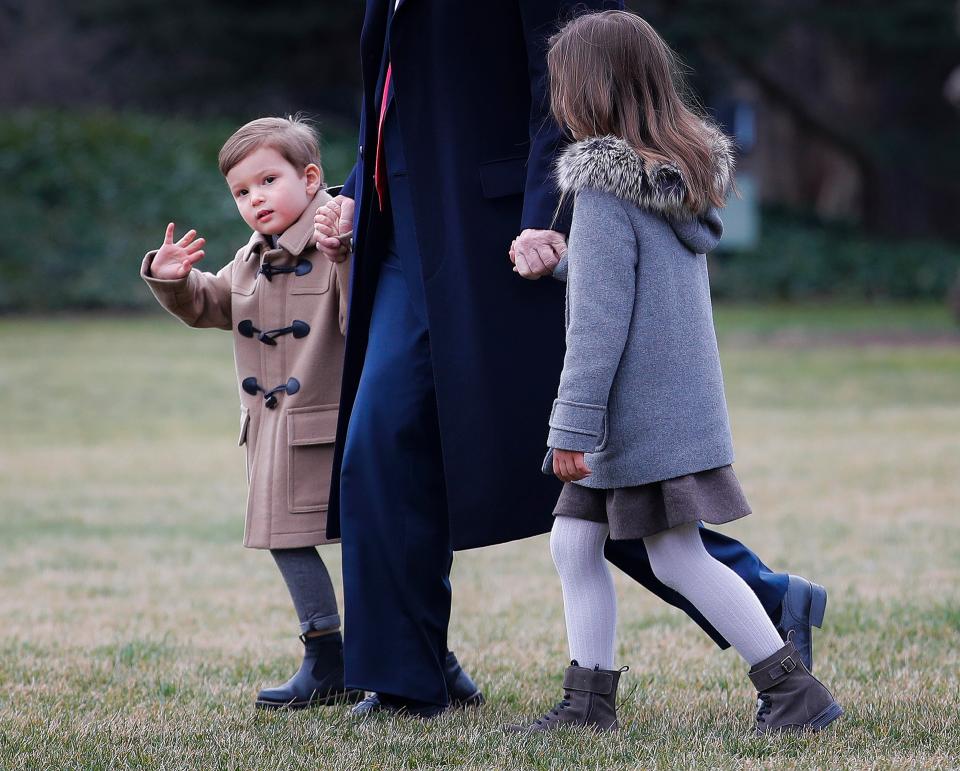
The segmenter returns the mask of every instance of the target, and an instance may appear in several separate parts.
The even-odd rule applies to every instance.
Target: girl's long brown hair
[[[717,187],[713,150],[718,130],[703,117],[688,94],[675,53],[644,19],[625,11],[604,11],[576,17],[551,38],[547,61],[549,70],[552,113],[560,125],[567,128],[575,140],[596,136],[612,135],[624,139],[646,160],[676,164],[686,183],[686,205],[696,214],[711,206],[723,207],[725,192]]]

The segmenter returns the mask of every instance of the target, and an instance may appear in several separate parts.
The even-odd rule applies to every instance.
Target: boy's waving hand
[[[196,238],[197,234],[196,230],[192,229],[176,242],[173,241],[175,223],[171,222],[167,225],[163,244],[157,252],[150,266],[150,273],[154,278],[169,280],[182,278],[188,275],[194,264],[204,257],[203,247],[205,243],[205,238]]]

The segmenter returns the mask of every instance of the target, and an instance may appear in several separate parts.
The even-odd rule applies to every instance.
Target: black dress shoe
[[[380,702],[379,693],[372,692],[368,694],[351,709],[351,713],[354,717],[365,718],[370,716],[385,709],[384,705]]]
[[[378,713],[382,713],[419,718],[424,720],[433,718],[445,712],[447,708],[439,705],[375,693],[370,693],[350,710],[353,717],[366,718]]]
[[[310,707],[357,702],[363,695],[362,691],[346,690],[344,684],[343,649],[341,633],[301,638],[304,644],[304,659],[298,671],[284,684],[275,688],[265,689],[259,693],[255,705],[257,709],[302,709]]]
[[[485,702],[484,696],[472,679],[460,665],[453,651],[448,651],[445,658],[444,675],[451,707],[461,708],[482,706]]]
[[[825,588],[802,577],[790,574],[788,587],[781,604],[781,617],[776,629],[785,641],[792,641],[808,672],[813,671],[812,648],[812,626],[821,627],[823,622],[827,600],[827,593]]]
[[[485,699],[482,693],[467,673],[463,669],[452,651],[447,651],[444,663],[444,675],[451,708],[479,707],[485,703]],[[394,708],[399,701],[391,698],[386,705],[377,693],[371,692],[351,710],[351,714],[358,717],[366,717],[382,710],[400,711]],[[414,714],[413,710],[408,710],[410,714]]]

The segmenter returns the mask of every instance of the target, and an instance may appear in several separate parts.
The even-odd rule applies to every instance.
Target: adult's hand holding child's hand
[[[509,254],[511,260],[514,264],[514,270],[521,276],[531,280],[535,280],[552,273],[567,249],[566,240],[563,234],[556,231],[548,230],[526,229],[511,243]]]
[[[314,235],[318,250],[332,262],[342,262],[349,256],[351,249],[350,242],[353,230],[354,200],[344,196],[340,195],[318,208],[316,213]]]
[[[571,482],[578,481],[588,476],[592,473],[585,461],[583,452],[570,451],[554,448],[553,453],[553,472],[562,482]]]
[[[167,227],[163,243],[157,252],[150,266],[150,273],[154,278],[170,280],[183,278],[189,274],[194,264],[201,260],[204,256],[203,247],[205,243],[205,238],[197,238],[197,230],[191,229],[175,243],[173,239],[175,225],[172,221]]]

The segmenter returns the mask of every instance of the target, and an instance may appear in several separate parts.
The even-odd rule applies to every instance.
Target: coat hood
[[[558,157],[555,170],[558,187],[563,197],[574,196],[583,189],[590,188],[608,192],[641,208],[666,216],[680,240],[696,253],[706,253],[716,246],[722,233],[722,224],[716,209],[710,208],[696,216],[684,205],[687,187],[680,168],[674,163],[647,159],[625,140],[611,135],[588,138],[568,145]],[[725,195],[730,186],[734,164],[732,144],[724,134],[714,130],[711,134],[714,182],[716,189]]]

